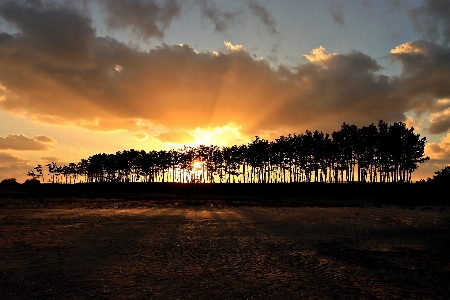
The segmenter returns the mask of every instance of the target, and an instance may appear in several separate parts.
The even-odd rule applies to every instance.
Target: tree
[[[45,181],[43,173],[43,169],[41,165],[39,163],[38,166],[37,165],[34,169],[36,170],[37,178],[43,177],[42,178],[42,179],[45,183]]]
[[[434,172],[433,178],[428,178],[428,182],[439,183],[450,183],[450,166],[447,166],[442,169],[438,171]]]
[[[14,187],[19,185],[19,184],[16,179],[17,178],[6,178],[8,179],[3,179],[0,183],[0,187],[5,187],[9,188]]]

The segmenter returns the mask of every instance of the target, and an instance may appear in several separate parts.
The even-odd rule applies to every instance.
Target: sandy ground
[[[7,299],[246,299],[448,299],[450,292],[450,207],[416,207],[412,209],[394,206],[330,207],[298,207],[294,208],[258,207],[160,206],[123,208],[118,204],[110,208],[95,208],[73,205],[69,208],[24,207],[20,208],[0,207],[0,299]]]

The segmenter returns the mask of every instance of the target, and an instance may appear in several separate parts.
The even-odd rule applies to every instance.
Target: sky
[[[426,179],[450,163],[450,6],[448,0],[266,0],[139,0],[135,1],[107,0],[78,1],[16,0],[0,0],[0,179],[14,177],[23,183],[27,172],[38,164],[77,162],[96,153],[112,153],[125,150],[167,150],[203,144],[223,146],[246,144],[256,136],[271,140],[283,135],[317,130],[329,133],[339,130],[343,122],[365,127],[380,120],[390,123],[404,122],[427,140],[425,151],[430,160],[413,173],[413,180]]]

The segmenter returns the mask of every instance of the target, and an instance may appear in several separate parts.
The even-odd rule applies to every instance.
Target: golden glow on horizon
[[[226,126],[211,128],[202,128],[198,127],[193,131],[187,131],[195,138],[195,142],[191,146],[208,145],[215,145],[220,147],[225,146],[230,146],[236,144],[240,144],[250,139],[242,134],[241,131],[242,126],[238,126],[232,123],[225,125]]]
[[[220,147],[244,144],[250,142],[251,138],[241,132],[242,127],[229,122],[227,125],[223,126],[202,128],[198,126],[196,129],[183,131],[187,135],[192,138],[192,141],[187,141],[185,136],[179,132],[175,132],[173,135],[169,132],[161,133],[160,136],[164,134],[172,136],[173,140],[164,141],[160,139],[165,148],[170,149],[182,149],[184,146],[197,147],[201,145],[211,146],[212,145]],[[158,135],[154,137],[158,139]]]

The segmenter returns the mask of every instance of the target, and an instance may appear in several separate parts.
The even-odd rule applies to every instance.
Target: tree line
[[[163,182],[202,183],[278,183],[301,182],[411,182],[411,174],[418,168],[418,164],[426,162],[430,158],[423,156],[426,138],[414,133],[414,127],[408,128],[401,122],[390,124],[380,121],[377,125],[359,127],[343,123],[340,130],[329,134],[318,131],[282,136],[270,142],[257,136],[250,143],[228,147],[209,146],[185,147],[177,150],[143,151],[129,150],[119,151],[114,154],[95,154],[76,163],[60,166],[53,162],[44,166],[39,165],[27,174],[33,179],[56,183],[99,182]]]

